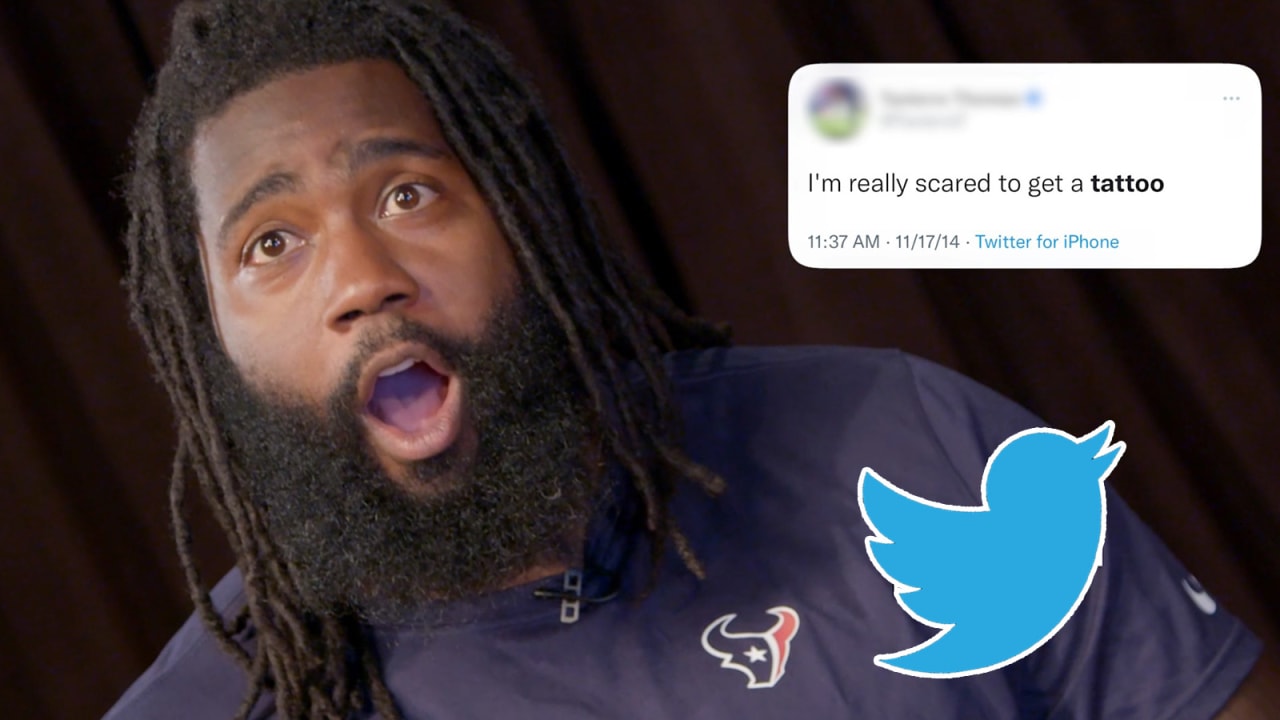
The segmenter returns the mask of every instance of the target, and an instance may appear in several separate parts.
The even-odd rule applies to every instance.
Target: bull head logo
[[[772,688],[783,676],[790,653],[790,645],[798,630],[799,618],[795,610],[784,605],[767,610],[778,619],[770,629],[762,632],[730,632],[727,628],[729,623],[736,618],[736,614],[727,614],[714,621],[705,629],[701,639],[704,650],[721,660],[720,667],[735,669],[748,677],[748,689]]]

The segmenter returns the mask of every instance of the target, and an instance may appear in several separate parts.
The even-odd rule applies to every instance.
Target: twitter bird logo
[[[1124,442],[1109,444],[1115,424],[1110,420],[1080,439],[1056,429],[1034,428],[1010,436],[990,455],[982,481],[982,506],[949,506],[920,498],[893,485],[867,466],[859,479],[859,502],[864,520],[875,534],[866,538],[867,553],[878,571],[894,585],[897,602],[915,620],[941,630],[929,640],[903,651],[874,656],[876,666],[917,677],[952,678],[978,674],[1004,667],[1036,650],[1066,624],[1082,600],[1101,562],[1106,526],[1106,495],[1103,483],[1125,451]]]

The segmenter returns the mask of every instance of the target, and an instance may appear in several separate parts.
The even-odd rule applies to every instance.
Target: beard
[[[320,408],[271,387],[251,388],[222,352],[212,353],[210,395],[234,471],[263,517],[267,533],[291,573],[309,610],[320,613],[355,613],[370,621],[392,622],[428,605],[481,595],[498,589],[540,564],[575,563],[600,485],[599,439],[590,432],[592,413],[568,353],[565,337],[541,299],[524,288],[494,309],[479,339],[453,337],[405,319],[362,339],[340,383]],[[414,494],[390,477],[374,455],[359,413],[357,382],[365,360],[377,350],[402,341],[420,342],[438,353],[464,385],[464,433],[446,451],[410,465],[408,484],[431,491]]]

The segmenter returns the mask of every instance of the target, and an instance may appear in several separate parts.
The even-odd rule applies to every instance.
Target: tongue
[[[412,433],[422,429],[443,403],[446,380],[420,362],[405,370],[390,376],[379,378],[376,383],[368,407],[370,413],[379,420],[406,433]]]

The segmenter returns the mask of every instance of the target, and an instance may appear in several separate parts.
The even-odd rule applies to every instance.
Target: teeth
[[[413,366],[417,361],[413,357],[402,362],[379,373],[378,377],[387,377],[401,372]]]

